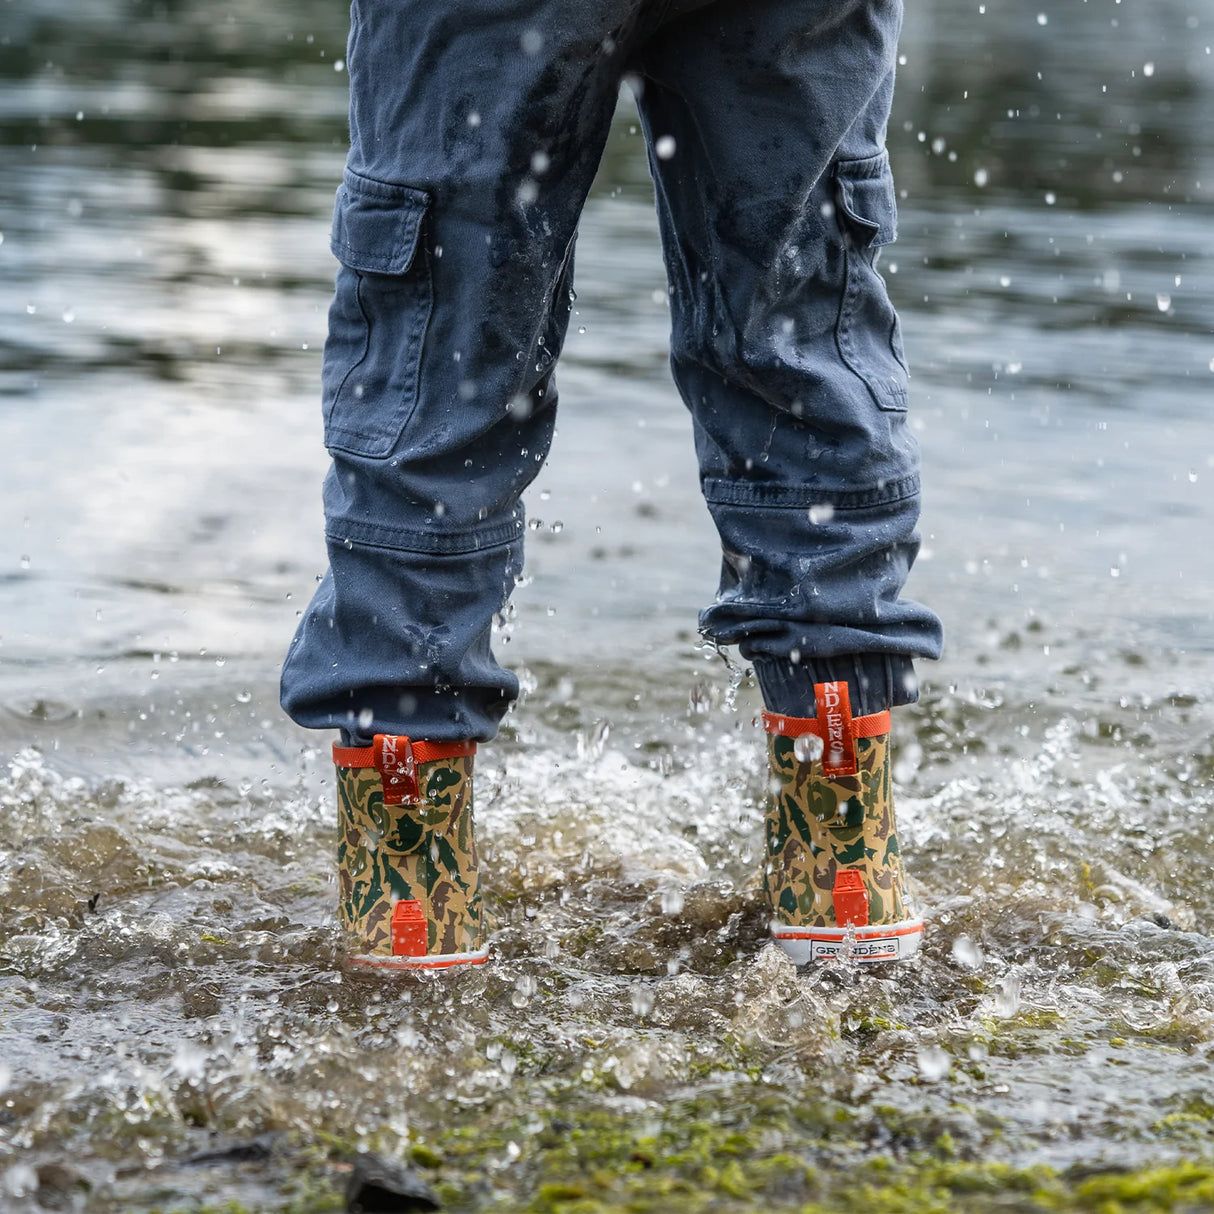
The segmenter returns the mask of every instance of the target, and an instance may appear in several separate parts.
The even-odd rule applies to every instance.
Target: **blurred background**
[[[0,665],[14,743],[25,736],[10,717],[15,704],[154,698],[153,675],[266,697],[277,663],[323,564],[318,488],[324,469],[316,385],[332,276],[326,228],[345,143],[344,7],[337,4],[6,2],[0,56],[0,436],[5,472],[0,549]],[[1191,677],[1208,690],[1214,546],[1204,542],[1214,507],[1214,444],[1208,423],[1214,365],[1209,196],[1214,187],[1208,6],[1198,2],[1058,4],[1039,13],[1005,3],[923,0],[908,12],[891,149],[900,188],[901,239],[882,267],[903,314],[914,377],[914,420],[925,454],[925,554],[911,585],[949,624],[949,661],[927,681],[969,679],[987,634],[1047,622],[1071,644],[1193,655]],[[521,592],[505,657],[605,666],[687,667],[697,612],[716,589],[716,541],[698,497],[688,421],[667,377],[665,291],[636,116],[625,99],[580,242],[579,303],[563,366],[563,415],[552,459],[530,496],[532,584]]]
[[[822,1101],[901,1110],[907,1142],[953,1141],[977,1157],[1105,1167],[1207,1155],[1214,1003],[1210,829],[1214,805],[1214,427],[1214,2],[1207,0],[917,0],[908,7],[890,149],[899,188],[900,239],[881,264],[902,315],[924,471],[923,553],[908,590],[945,618],[948,654],[923,670],[924,702],[900,718],[898,779],[913,873],[934,917],[924,960],[898,996],[882,981],[828,990],[819,977],[756,979],[762,920],[754,884],[763,783],[754,691],[744,671],[697,647],[696,613],[715,593],[718,548],[698,492],[688,419],[668,379],[666,292],[638,123],[626,96],[581,230],[577,309],[559,374],[563,409],[552,456],[529,495],[528,579],[497,631],[501,657],[521,672],[526,696],[480,770],[500,968],[485,982],[467,1073],[414,1059],[370,1089],[312,1070],[323,1047],[354,1071],[406,1021],[342,979],[334,961],[326,741],[293,729],[276,710],[277,665],[321,571],[319,359],[333,274],[327,227],[345,150],[344,5],[305,0],[2,0],[0,21],[0,741],[13,762],[0,794],[1,993],[12,1034],[0,1078],[11,1111],[0,1123],[9,1195],[32,1195],[30,1165],[80,1142],[80,1156],[161,1160],[207,1132],[302,1126],[308,1134],[350,1126],[441,1138],[438,1095],[499,1126],[567,1084],[574,1106],[609,1112],[643,1086],[658,1109],[719,1084],[738,1101],[755,1057],[773,1098],[804,1106],[806,1073]],[[803,1000],[796,1024],[772,1004],[769,1048],[733,1021],[761,988]],[[433,1027],[418,994],[407,1017],[414,1043],[452,1031],[437,1002]],[[136,1209],[131,1182],[93,1159],[88,1181]],[[570,1043],[569,1024],[602,1037],[602,1016],[633,1054]],[[500,1044],[515,1033],[545,1042],[546,1071]],[[1163,1133],[1158,1109],[1197,1125],[1188,1138]],[[522,1128],[522,1178],[543,1152]]]

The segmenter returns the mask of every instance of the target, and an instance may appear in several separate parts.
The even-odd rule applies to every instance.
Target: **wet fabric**
[[[355,744],[385,732],[437,740],[490,739],[519,686],[491,655],[491,627],[522,571],[524,518],[519,496],[543,466],[558,406],[554,369],[570,318],[576,224],[601,156],[622,80],[633,83],[648,145],[670,290],[673,376],[692,415],[704,497],[723,541],[720,595],[701,615],[701,631],[752,661],[769,709],[810,716],[815,682],[847,680],[859,715],[915,699],[912,657],[938,657],[941,629],[934,615],[900,594],[918,547],[918,454],[907,420],[907,375],[896,316],[874,262],[896,233],[895,191],[884,146],[901,14],[899,0],[736,0],[714,4],[627,0],[458,0],[439,6],[399,0],[354,0],[350,35],[351,147],[335,210],[331,245],[339,268],[322,373],[325,440],[334,460],[324,490],[330,568],[302,620],[283,670],[282,705],[303,726],[341,728]]]

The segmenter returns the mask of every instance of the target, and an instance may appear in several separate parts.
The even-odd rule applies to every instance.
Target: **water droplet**
[[[519,1009],[526,1007],[538,990],[538,981],[533,975],[520,975],[515,984],[515,989],[511,997],[512,1006]],[[503,1067],[505,1063],[505,1055],[503,1055]]]
[[[579,733],[577,743],[577,751],[579,759],[586,761],[594,761],[601,757],[606,746],[610,733],[610,722],[606,720],[600,720],[594,724],[590,730],[584,733]]]
[[[654,1005],[654,995],[651,987],[641,983],[633,983],[630,992],[632,1009],[635,1015],[643,1018],[651,1012]]]
[[[960,965],[969,969],[979,969],[983,963],[985,957],[980,947],[968,936],[963,935],[956,938],[952,947],[952,958]]]
[[[794,757],[801,763],[812,763],[821,758],[824,750],[823,740],[815,733],[808,733],[795,738],[793,746]]]
[[[669,160],[675,155],[677,148],[676,139],[670,135],[663,135],[656,140],[654,146],[655,155],[662,160]]]
[[[1000,990],[994,998],[994,1013],[1001,1018],[1009,1018],[1015,1015],[1019,1009],[1021,1001],[1022,978],[1018,975],[1010,975],[1002,981]]]
[[[987,169],[983,168],[979,168],[975,170],[973,177],[974,182],[979,188],[983,188],[989,183],[989,173]]]
[[[681,913],[684,907],[685,901],[684,891],[680,888],[669,888],[662,891],[661,898],[661,908],[663,913],[669,915],[676,915]]]
[[[1156,294],[1156,303],[1159,311],[1164,313],[1168,312],[1171,307],[1172,301],[1170,294],[1161,292]]]
[[[37,1173],[33,1167],[24,1163],[17,1163],[4,1172],[2,1177],[3,1187],[8,1194],[14,1197],[23,1197],[35,1193],[39,1187]]]
[[[827,503],[812,505],[808,511],[808,516],[810,523],[816,525],[831,521],[835,513],[834,505]]]
[[[917,1055],[917,1062],[921,1076],[929,1082],[935,1082],[948,1074],[951,1066],[951,1059],[948,1053],[940,1047],[933,1045],[921,1049]]]

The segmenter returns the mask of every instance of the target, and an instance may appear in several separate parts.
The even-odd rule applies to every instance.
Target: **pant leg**
[[[324,493],[329,568],[301,622],[282,671],[282,706],[302,726],[341,728],[356,743],[382,731],[438,740],[489,739],[519,687],[490,653],[491,626],[521,571],[524,525],[519,496],[538,472],[551,441],[556,400],[552,371],[569,319],[574,232],[611,123],[626,44],[639,0],[354,0],[348,54],[351,91],[351,149],[335,209],[332,248],[340,263],[323,364],[324,438],[333,458]]]
[[[864,714],[916,698],[912,658],[940,656],[941,628],[936,616],[900,595],[918,547],[918,448],[907,426],[907,376],[895,314],[874,263],[878,249],[895,238],[895,197],[884,145],[901,17],[901,0],[720,0],[676,15],[645,48],[639,102],[648,140],[671,290],[673,372],[693,418],[703,491],[723,543],[720,596],[700,617],[703,632],[753,661],[765,701],[775,711],[808,715],[814,682],[842,678],[851,681],[853,709]]]

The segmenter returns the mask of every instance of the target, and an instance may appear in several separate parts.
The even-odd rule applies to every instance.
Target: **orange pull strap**
[[[841,927],[846,926],[867,926],[869,922],[869,903],[861,872],[854,869],[842,869],[837,872],[833,892],[833,896],[836,924]]]
[[[808,734],[823,735],[817,718],[801,718],[765,711],[761,714],[765,731],[772,734],[796,738]],[[853,736],[857,738],[881,736],[889,733],[891,728],[891,713],[887,710],[880,713],[852,719]]]
[[[421,957],[426,955],[428,944],[428,927],[421,901],[409,899],[401,899],[394,905],[391,924],[392,955]]]
[[[824,751],[822,757],[823,773],[828,779],[856,775],[857,769],[855,739],[848,686],[846,682],[815,684],[817,716],[823,730]]]

